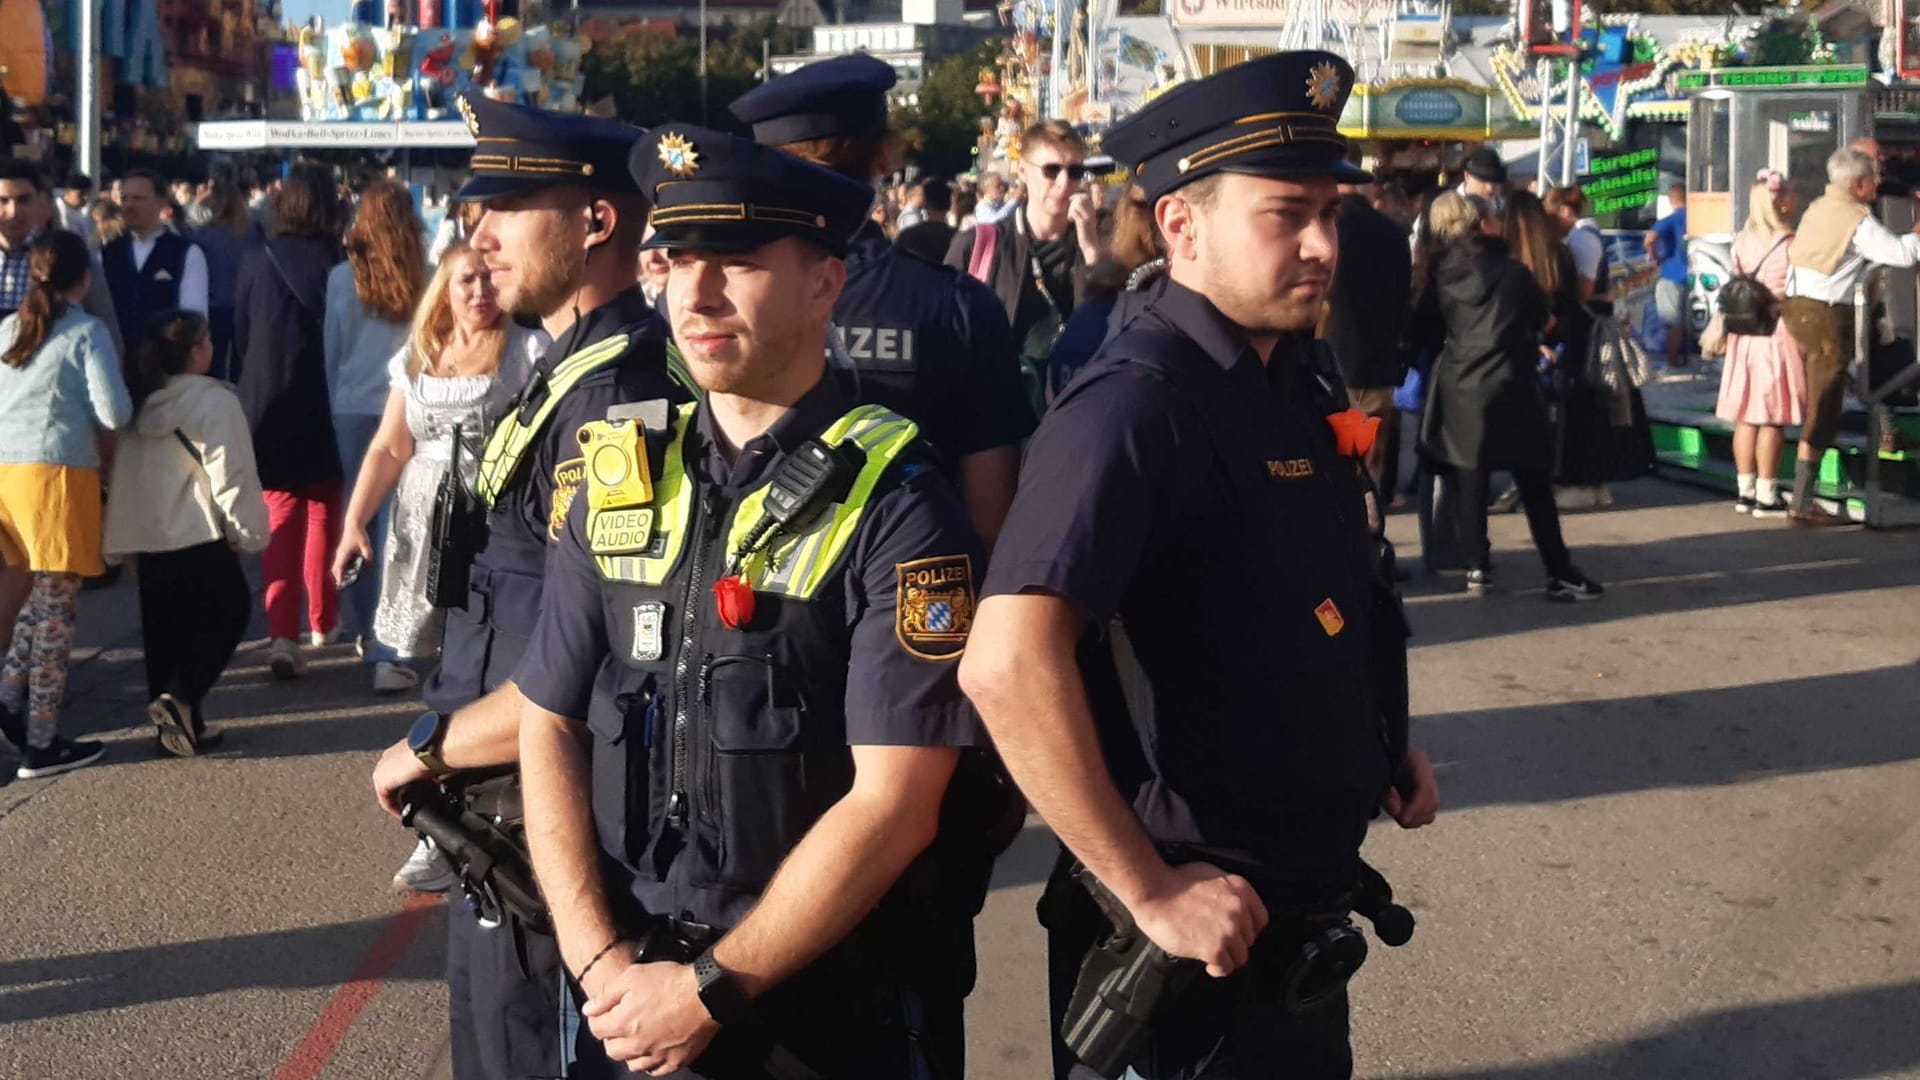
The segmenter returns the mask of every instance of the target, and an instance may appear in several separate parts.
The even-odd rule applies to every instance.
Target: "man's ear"
[[[829,256],[820,260],[814,277],[815,289],[814,299],[819,302],[824,302],[829,309],[836,304],[844,288],[847,278],[846,266],[842,259]]]
[[[1158,200],[1154,208],[1154,218],[1167,247],[1170,258],[1188,259],[1195,257],[1195,236],[1198,226],[1198,214],[1193,204],[1179,194],[1171,194]]]
[[[585,209],[587,224],[587,231],[585,241],[586,250],[590,255],[594,247],[610,242],[618,225],[619,211],[610,201],[602,199],[594,199],[589,201]]]

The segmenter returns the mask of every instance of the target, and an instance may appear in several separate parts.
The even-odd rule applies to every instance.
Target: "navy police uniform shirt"
[[[848,278],[833,320],[855,372],[841,372],[842,381],[856,384],[850,391],[856,401],[880,404],[918,423],[951,475],[957,476],[957,461],[973,453],[1018,443],[1032,433],[1036,422],[1021,379],[1017,356],[1004,312],[989,289],[957,270],[928,263],[894,248],[877,225],[868,222],[854,236],[847,260]]]
[[[1199,293],[1170,282],[1122,334],[1111,340],[1048,412],[1028,448],[1014,505],[998,541],[982,595],[1044,591],[1075,601],[1099,627],[1121,626],[1152,698],[1136,717],[1096,716],[1116,782],[1155,839],[1177,860],[1202,857],[1247,875],[1271,903],[1313,903],[1346,891],[1367,823],[1386,790],[1389,774],[1381,724],[1365,705],[1364,672],[1370,601],[1370,544],[1354,462],[1338,457],[1305,339],[1283,339],[1266,367],[1231,323]]]
[[[666,360],[667,328],[636,286],[587,313],[547,349],[538,369],[548,371],[570,352],[622,332],[631,336],[629,351],[619,361],[582,379],[561,399],[488,516],[488,540],[471,567],[468,605],[448,612],[440,665],[422,690],[427,707],[448,713],[478,699],[510,677],[537,620],[549,545],[561,536],[568,509],[584,481],[582,455],[574,434],[582,422],[601,418],[613,404],[662,398],[684,402],[690,395],[669,377]]]
[[[977,573],[985,558],[956,491],[936,470],[925,467],[868,503],[849,549],[842,587],[846,591],[850,662],[845,695],[846,744],[960,747],[987,745],[984,729],[956,683],[957,653],[938,660],[915,654],[903,641],[896,626],[898,566],[926,558],[965,555]],[[542,709],[583,721],[594,693],[616,693],[625,674],[623,664],[611,655],[600,577],[586,541],[586,499],[577,500],[549,563],[545,601],[536,633],[515,677],[519,691]],[[783,455],[831,424],[855,404],[831,379],[823,379],[765,434],[747,443],[730,466],[722,454],[707,409],[697,411],[685,448],[687,467],[699,485],[741,495],[769,480]],[[729,926],[738,913],[718,907],[720,900],[681,881],[684,856],[671,867],[664,882],[642,873],[633,884],[634,897],[644,910],[677,912],[696,921]]]

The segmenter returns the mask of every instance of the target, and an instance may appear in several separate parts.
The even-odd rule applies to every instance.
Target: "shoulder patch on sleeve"
[[[575,457],[556,464],[553,471],[553,486],[548,529],[548,542],[557,543],[566,528],[567,517],[572,503],[585,477],[585,463],[583,457]]]
[[[974,614],[976,594],[970,555],[951,555],[921,559],[897,564],[896,635],[905,649],[914,656],[932,660],[951,660],[961,657]]]

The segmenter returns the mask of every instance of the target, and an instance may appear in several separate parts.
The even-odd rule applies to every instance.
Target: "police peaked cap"
[[[1347,160],[1348,141],[1338,130],[1339,118],[1353,88],[1354,72],[1346,60],[1330,52],[1309,50],[1282,52],[1240,63],[1210,76],[1174,87],[1107,132],[1101,148],[1128,167],[1150,202],[1193,181],[1224,172],[1288,179],[1329,177],[1344,183],[1369,182],[1372,176]]]
[[[861,137],[883,134],[888,120],[886,94],[898,81],[893,65],[865,54],[849,54],[811,64],[766,83],[738,97],[728,108],[739,121],[751,126],[755,141],[775,147],[838,135]]]
[[[876,197],[869,186],[785,152],[739,137],[683,123],[657,126],[631,150],[631,174],[654,205],[649,220],[654,230],[647,247],[732,252],[750,251],[789,235],[813,243],[836,257],[845,257],[852,236],[864,221]]]
[[[454,196],[456,200],[485,201],[563,184],[578,185],[600,192],[633,193],[638,190],[626,165],[631,149],[645,132],[631,125],[579,115],[558,113],[494,100],[467,90],[457,97],[457,107],[475,141],[470,177]]]

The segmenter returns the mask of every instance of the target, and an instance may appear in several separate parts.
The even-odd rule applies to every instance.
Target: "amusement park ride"
[[[1698,329],[1711,314],[1711,288],[1727,278],[1733,235],[1747,219],[1753,177],[1765,168],[1784,174],[1805,205],[1823,193],[1827,156],[1858,139],[1872,136],[1880,145],[1886,182],[1904,193],[1883,196],[1874,212],[1898,235],[1914,227],[1920,173],[1920,91],[1907,81],[1920,76],[1920,45],[1915,44],[1916,0],[1888,0],[1884,72],[1875,77],[1864,64],[1723,67],[1687,72],[1677,78],[1677,88],[1688,95],[1687,164],[1689,259],[1697,299],[1692,316]],[[1856,291],[1857,331],[1850,399],[1839,442],[1819,463],[1818,490],[1836,512],[1873,527],[1920,525],[1920,453],[1920,418],[1912,407],[1920,376],[1920,333],[1916,333],[1920,278],[1912,269],[1883,269]],[[1652,410],[1663,463],[1721,482],[1729,478],[1729,425],[1713,417],[1707,406]]]

